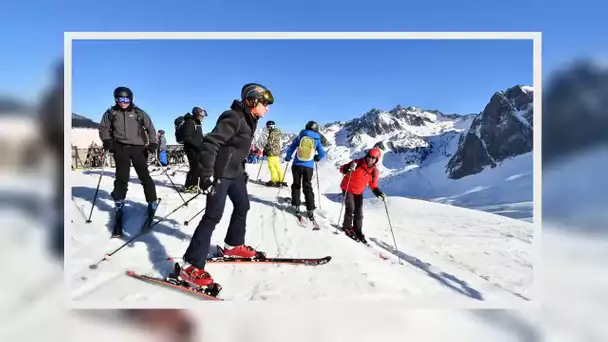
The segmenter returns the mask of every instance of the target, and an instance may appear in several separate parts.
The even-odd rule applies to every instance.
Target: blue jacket
[[[321,138],[319,134],[311,130],[303,130],[293,141],[287,150],[285,159],[288,163],[292,159],[292,155],[296,152],[295,159],[293,164],[310,168],[314,168],[314,158],[315,154],[318,154],[318,159],[321,160],[327,155],[321,143]]]

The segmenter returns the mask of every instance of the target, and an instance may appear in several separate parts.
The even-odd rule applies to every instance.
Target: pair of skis
[[[134,278],[147,282],[159,285],[163,285],[173,289],[180,290],[188,294],[194,295],[204,300],[222,300],[218,296],[222,288],[220,284],[215,283],[203,288],[196,288],[191,286],[186,282],[180,279],[178,275],[181,269],[180,265],[175,261],[179,258],[170,257],[166,260],[175,262],[173,272],[167,278],[154,277],[138,273],[132,270],[128,270],[126,274]],[[319,258],[293,258],[271,257],[249,258],[244,258],[225,256],[220,255],[212,257],[206,260],[206,263],[239,264],[289,264],[294,265],[317,266],[326,264],[331,260],[331,256]],[[218,250],[221,252],[218,246]]]
[[[308,227],[308,222],[310,222],[313,226],[313,230],[315,231],[320,230],[320,227],[317,221],[313,218],[307,217],[300,211],[295,211],[294,214],[298,220],[298,224],[303,227],[306,228]]]
[[[320,230],[320,226],[314,217],[308,217],[302,212],[301,211],[290,208],[289,211],[291,211],[296,217],[300,226],[306,228],[308,227],[308,221],[312,224],[314,232]],[[291,203],[291,198],[287,197],[281,197],[280,196],[279,201],[287,205]]]

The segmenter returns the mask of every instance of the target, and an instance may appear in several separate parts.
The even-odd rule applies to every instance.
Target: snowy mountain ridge
[[[518,181],[523,184],[514,188],[522,191],[519,195],[507,196],[505,200],[499,198],[469,201],[462,203],[455,201],[449,203],[467,206],[483,206],[519,202],[529,202],[529,215],[523,215],[530,220],[532,195],[532,159],[533,113],[533,90],[531,86],[517,85],[508,89],[495,92],[485,107],[477,114],[460,115],[444,114],[439,111],[399,105],[389,110],[371,109],[360,117],[347,121],[338,121],[321,125],[320,133],[327,139],[327,158],[319,163],[330,163],[337,167],[353,159],[362,157],[371,147],[378,147],[384,152],[379,167],[381,175],[380,186],[391,184],[392,195],[423,198],[429,200],[451,198],[444,192],[453,193],[454,184],[469,184],[484,187],[494,186],[505,179],[486,179],[481,186],[476,179],[486,178],[482,174],[505,163],[513,162],[520,166]],[[283,153],[297,133],[283,133]],[[264,140],[265,129],[257,129],[255,143]],[[525,154],[531,154],[522,161],[510,161]],[[437,189],[437,184],[442,184],[443,192]],[[394,188],[393,182],[404,183]],[[502,173],[498,171],[490,174],[497,175]],[[421,184],[427,185],[423,190]],[[456,181],[463,178],[463,182]]]

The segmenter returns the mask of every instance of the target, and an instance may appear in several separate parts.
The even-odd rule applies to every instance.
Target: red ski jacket
[[[354,194],[362,194],[368,184],[372,191],[378,187],[379,172],[375,165],[371,168],[368,167],[364,157],[350,162],[341,166],[340,172],[344,174],[346,169],[351,163],[355,163],[357,166],[355,170],[350,174],[345,175],[341,183],[341,190]]]

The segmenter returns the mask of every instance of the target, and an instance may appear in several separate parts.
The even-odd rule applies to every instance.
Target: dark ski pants
[[[299,165],[293,165],[292,168],[293,183],[291,187],[291,191],[292,205],[299,206],[301,205],[300,196],[300,190],[303,190],[306,206],[307,211],[312,211],[315,209],[314,196],[312,185],[313,169]]]
[[[353,228],[356,233],[362,233],[362,229],[363,213],[362,214],[363,194],[353,194],[347,192],[345,196],[345,214],[343,224],[343,229],[349,229]]]
[[[200,171],[199,154],[197,150],[189,149],[185,151],[189,164],[189,170],[186,176],[185,187],[187,187],[199,184]]]
[[[114,185],[114,189],[112,195],[114,200],[124,200],[128,189],[128,184],[130,177],[130,168],[132,163],[138,177],[142,184],[147,202],[157,201],[157,197],[155,185],[149,173],[147,162],[147,154],[145,146],[131,145],[126,145],[115,142],[114,147],[114,156],[116,167],[116,171]]]
[[[214,189],[215,191],[207,195],[205,212],[193,235],[190,243],[184,255],[184,260],[198,268],[204,268],[207,256],[209,252],[212,234],[216,226],[222,218],[227,197],[230,199],[234,207],[227,232],[224,242],[229,245],[234,246],[245,244],[246,224],[246,219],[250,206],[246,184],[245,176],[244,174],[235,179],[228,179],[220,178],[218,183]]]

